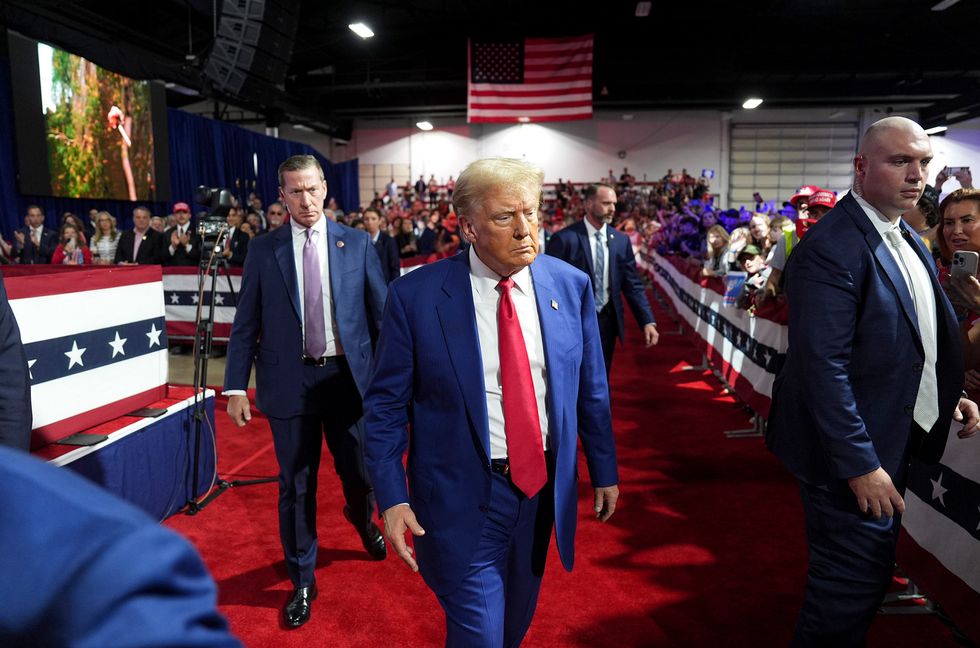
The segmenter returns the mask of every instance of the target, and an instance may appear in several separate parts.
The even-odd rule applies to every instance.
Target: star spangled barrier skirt
[[[952,423],[946,450],[940,463],[933,465],[913,461],[910,470],[899,555],[899,564],[926,595],[941,605],[958,626],[974,640],[980,640],[980,617],[975,613],[980,607],[980,439],[957,439],[956,432],[962,426]],[[749,317],[746,311],[724,306],[723,283],[717,279],[702,279],[679,260],[642,249],[638,255],[638,267],[648,275],[668,298],[679,317],[687,326],[691,340],[721,372],[743,401],[764,417],[769,414],[773,381],[788,347],[788,330],[785,310],[781,308]]]
[[[166,394],[168,359],[161,270],[159,266],[6,266],[2,271],[10,303],[19,326],[30,373],[33,420],[32,450],[161,400]]]
[[[165,413],[155,418],[123,416],[85,430],[85,434],[106,435],[107,440],[94,446],[76,447],[52,444],[32,453],[37,457],[74,471],[145,511],[157,520],[163,520],[181,509],[188,500],[201,497],[210,489],[215,466],[215,449],[210,430],[215,429],[215,392],[209,389],[202,396],[207,421],[203,421],[200,445],[196,443],[195,406],[201,401],[195,399],[193,389],[188,386],[171,386],[166,397],[150,404],[152,408],[166,409]],[[192,476],[197,465],[198,487],[194,493]],[[194,457],[196,444],[199,455],[196,464]]]
[[[199,296],[198,267],[163,267],[163,300],[165,305],[167,337],[173,340],[192,341],[195,336],[196,320]],[[235,306],[237,297],[240,292],[242,268],[230,268],[219,272],[214,301],[214,314],[213,341],[226,343],[229,337],[236,310]],[[210,305],[211,280],[207,278],[203,299],[206,306]]]

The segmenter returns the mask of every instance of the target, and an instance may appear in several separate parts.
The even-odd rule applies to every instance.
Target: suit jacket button
[[[924,363],[916,363],[914,364],[913,365],[913,371],[916,372],[922,372],[924,367]]]
[[[481,504],[478,508],[480,512],[486,513],[489,510],[487,505]]]
[[[905,414],[910,415],[908,416],[913,416],[914,412],[914,407],[911,405],[905,405],[904,410]]]

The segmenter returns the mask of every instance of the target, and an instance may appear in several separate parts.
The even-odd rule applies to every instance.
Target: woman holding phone
[[[88,265],[92,263],[91,251],[85,244],[83,236],[78,230],[76,226],[67,220],[62,226],[59,233],[59,245],[55,248],[52,258],[52,264],[79,265]]]
[[[943,282],[961,323],[960,329],[966,370],[965,385],[971,396],[980,394],[980,302],[980,281],[976,278],[980,256],[980,190],[960,188],[942,200],[939,210],[941,217],[941,235],[938,240],[941,254],[941,261],[950,269],[941,271],[941,278],[947,274],[949,279]]]

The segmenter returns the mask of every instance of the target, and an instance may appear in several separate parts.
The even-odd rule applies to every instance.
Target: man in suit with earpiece
[[[387,292],[379,259],[366,232],[343,226],[325,217],[323,206],[328,192],[322,169],[314,156],[300,155],[287,159],[279,168],[280,196],[290,215],[289,223],[251,241],[246,259],[236,314],[229,340],[224,392],[229,398],[227,410],[235,424],[243,426],[252,418],[246,390],[253,361],[256,369],[256,402],[268,417],[279,467],[279,530],[288,572],[294,588],[283,609],[283,623],[292,628],[307,623],[317,591],[315,572],[317,552],[317,476],[324,437],[332,455],[344,494],[344,514],[357,531],[368,554],[378,561],[386,556],[385,541],[373,519],[375,510],[374,495],[363,464],[362,396],[366,390]]]
[[[608,184],[595,184],[585,190],[585,219],[554,233],[546,245],[546,254],[559,258],[587,273],[592,280],[607,377],[610,372],[616,337],[624,341],[625,323],[624,310],[620,294],[625,297],[644,335],[646,348],[657,344],[659,337],[653,313],[637,271],[634,252],[627,236],[609,225],[615,213],[616,191]]]
[[[789,308],[789,348],[773,386],[766,443],[799,482],[806,524],[810,564],[803,607],[797,623],[793,646],[864,646],[867,632],[891,581],[911,456],[935,464],[944,454],[952,420],[963,421],[957,433],[962,439],[976,434],[978,420],[977,405],[962,396],[964,369],[956,314],[937,279],[932,258],[917,235],[900,218],[915,206],[923,191],[933,155],[929,138],[918,124],[902,117],[888,117],[873,124],[863,136],[854,164],[854,189],[810,229],[790,255],[783,275]]]

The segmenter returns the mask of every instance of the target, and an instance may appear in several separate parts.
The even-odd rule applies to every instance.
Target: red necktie
[[[505,431],[512,482],[530,499],[547,483],[547,469],[545,463],[542,436],[535,393],[526,346],[511,294],[514,281],[509,277],[498,282],[501,297],[498,309],[498,347],[500,362],[502,398]]]

